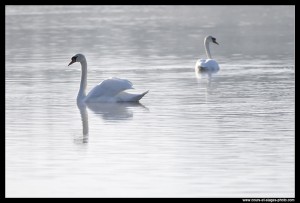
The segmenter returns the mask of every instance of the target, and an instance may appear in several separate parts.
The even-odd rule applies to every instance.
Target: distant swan
[[[140,94],[132,94],[123,91],[129,89],[133,89],[131,82],[125,79],[121,79],[113,77],[105,80],[96,86],[86,95],[87,77],[87,62],[85,56],[82,54],[77,54],[71,58],[71,62],[67,65],[69,66],[76,62],[80,62],[82,71],[80,87],[77,98],[77,102],[138,102],[144,95],[148,93],[148,91]]]
[[[208,59],[201,59],[197,60],[195,67],[195,70],[198,71],[217,71],[219,70],[219,66],[217,62],[213,59],[212,59],[209,47],[209,43],[212,42],[218,45],[219,45],[217,41],[216,43],[216,38],[215,38],[211,36],[206,36],[204,40],[204,44],[206,53]]]

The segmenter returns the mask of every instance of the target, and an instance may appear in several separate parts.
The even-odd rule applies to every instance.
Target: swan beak
[[[72,60],[68,65],[69,66],[74,63],[76,62],[76,60]]]
[[[217,41],[216,42],[216,38],[212,37],[211,40],[212,38],[212,42],[218,45],[219,45]]]

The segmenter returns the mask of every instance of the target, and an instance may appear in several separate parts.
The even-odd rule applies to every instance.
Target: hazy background
[[[295,197],[295,175],[295,119],[295,6],[5,6],[5,12],[6,144],[6,197],[194,197]],[[134,83],[135,92],[150,91],[138,104],[104,104],[78,109],[76,103],[81,71],[79,62],[67,68],[73,54],[82,53],[86,56],[88,64],[88,91],[104,79],[113,76],[128,79]],[[211,44],[212,57],[220,64],[220,71],[212,75],[195,74],[194,66],[197,59],[206,57],[202,39],[208,35],[214,36],[220,45]]]

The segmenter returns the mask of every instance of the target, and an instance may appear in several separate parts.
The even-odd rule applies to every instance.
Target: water
[[[5,61],[6,99],[6,197],[295,197],[295,173],[295,65],[295,6],[6,6],[5,32],[6,42]],[[133,82],[136,92],[151,91],[137,104],[103,104],[90,107],[77,107],[76,98],[80,80],[80,66],[77,62],[68,68],[71,57],[78,53],[85,54],[88,64],[88,90],[105,78],[113,76],[128,79]],[[205,57],[203,38],[209,34],[213,35],[221,45],[211,45],[212,56],[220,63],[220,71],[211,75],[194,73],[194,65],[197,59]]]

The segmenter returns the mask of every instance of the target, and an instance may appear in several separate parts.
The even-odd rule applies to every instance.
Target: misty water
[[[5,181],[6,197],[295,197],[295,189],[295,10],[295,6],[5,6]],[[85,54],[88,65],[88,91],[107,77],[117,77],[130,80],[135,88],[130,92],[150,92],[138,103],[101,103],[88,106],[77,106],[76,99],[79,87],[81,71],[80,64],[76,63],[68,67],[71,57],[78,53]],[[211,44],[210,49],[213,58],[218,61],[220,69],[217,73],[208,74],[195,72],[194,67],[197,59],[206,57],[203,42],[206,35],[214,35],[219,45]]]

